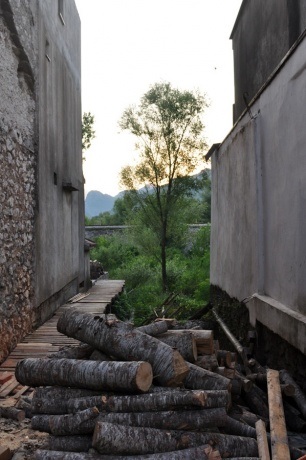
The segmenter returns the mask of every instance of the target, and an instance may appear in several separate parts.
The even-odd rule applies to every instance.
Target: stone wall
[[[15,34],[17,29],[9,2],[3,0],[1,4],[0,17],[0,79],[1,83],[0,90],[1,110],[0,123],[0,200],[1,221],[0,226],[0,361],[31,328],[33,319],[34,287],[34,220],[36,203],[35,184],[36,171],[35,134],[35,117],[34,76],[25,51],[19,38]],[[27,27],[28,34],[31,34],[31,28]],[[27,0],[22,6],[28,6]],[[24,66],[27,61],[27,70]]]

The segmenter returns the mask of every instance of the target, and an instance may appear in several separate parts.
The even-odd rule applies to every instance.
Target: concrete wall
[[[248,92],[247,100],[251,101],[288,51],[306,27],[306,6],[304,0],[244,0],[231,35],[233,43],[235,84],[234,122],[236,121],[246,107],[243,95]]]
[[[38,210],[36,224],[37,237],[36,246],[36,262],[37,266],[36,279],[36,302],[40,309],[37,313],[42,320],[51,313],[55,305],[51,308],[48,302],[49,297],[65,289],[69,289],[65,296],[77,292],[79,284],[84,281],[84,269],[80,271],[80,267],[84,267],[84,204],[81,146],[81,99],[80,20],[73,0],[65,0],[63,15],[59,16],[58,1],[45,0],[39,2],[39,116],[38,121],[39,137]],[[59,296],[58,303],[63,300]],[[66,188],[64,184],[72,185]]]
[[[58,0],[0,0],[0,169],[0,362],[16,344],[33,326],[52,314],[59,303],[78,292],[79,286],[84,280],[84,206],[81,143],[80,48],[80,20],[73,0],[64,0],[64,24],[58,13]],[[69,182],[80,191],[73,191],[63,189],[62,182]]]
[[[259,321],[306,354],[306,213],[306,158],[305,154],[306,136],[304,122],[306,115],[305,94],[305,64],[306,42],[304,38],[251,107],[254,119],[245,114],[212,158],[212,220],[211,243],[211,283],[241,301],[248,297],[255,295],[248,304],[252,323]]]

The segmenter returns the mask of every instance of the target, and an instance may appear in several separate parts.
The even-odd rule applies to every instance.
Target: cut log
[[[97,391],[85,389],[77,388],[70,388],[58,386],[48,386],[44,387],[38,387],[34,389],[33,399],[37,398],[38,399],[60,399],[62,404],[69,399],[74,398],[80,398],[90,396],[101,395],[101,391]]]
[[[256,427],[257,439],[259,455],[261,460],[270,460],[270,454],[268,444],[266,429],[265,424],[262,420],[258,420],[256,423]]]
[[[306,419],[306,398],[304,394],[301,389],[290,375],[286,370],[281,370],[279,373],[281,382],[285,384],[289,384],[293,386],[295,389],[295,393],[293,397],[293,398],[301,412],[304,418]]]
[[[206,392],[198,390],[191,391],[183,390],[175,390],[157,393],[153,393],[142,395],[120,396],[100,396],[75,399],[70,399],[67,404],[68,412],[76,412],[86,408],[95,406],[100,410],[112,412],[144,412],[181,409],[187,406],[206,407],[213,407],[212,404],[225,403],[219,406],[214,407],[225,407],[228,403],[227,392],[215,392],[212,396]]]
[[[209,444],[215,446],[219,451],[221,456],[258,456],[257,442],[253,439],[215,433],[202,433],[171,430],[161,430],[152,428],[136,427],[131,427],[103,422],[97,422],[96,425],[93,438],[93,447],[100,452],[106,454],[106,453],[132,455],[141,455],[151,453],[169,452]]]
[[[99,458],[99,459],[112,460],[146,460],[144,459],[153,460],[192,460],[196,459],[207,460],[222,460],[219,452],[208,445],[204,445],[204,446],[164,453],[160,453],[137,456],[126,456],[95,454],[78,454],[71,452],[61,452],[41,450],[35,452],[35,460],[91,460]],[[244,460],[248,460],[248,458],[244,458]]]
[[[95,361],[109,361],[116,360],[112,358],[98,350],[94,350],[92,354],[90,355],[89,359]]]
[[[34,460],[94,460],[106,458],[115,458],[113,457],[100,455],[98,454],[81,453],[71,452],[64,452],[45,450],[37,450],[34,455]]]
[[[267,402],[267,397],[265,393],[258,387],[254,384],[252,388],[249,392],[244,393],[244,399],[251,410],[253,412],[261,416],[265,419],[269,419],[269,412]]]
[[[249,411],[244,407],[240,406],[236,406],[233,410],[229,415],[233,418],[254,428],[256,427],[256,422],[261,419],[259,416]],[[266,424],[268,423],[268,419],[263,420]]]
[[[279,378],[279,372],[275,370],[269,369],[267,373],[268,396],[269,410],[270,430],[271,436],[272,460],[290,460],[290,454],[284,414]]]
[[[242,384],[242,388],[245,393],[249,392],[252,388],[253,386],[253,382],[237,371],[235,373],[235,378],[239,380],[241,380]]]
[[[215,354],[210,354],[212,355],[200,355],[194,364],[204,369],[210,370],[211,371],[215,371],[218,367],[218,362]]]
[[[85,422],[96,419],[99,414],[98,408],[94,407],[74,414],[58,415],[43,415],[33,416],[31,421],[31,425],[32,429],[36,430],[50,433],[57,436],[73,435],[86,434],[92,432],[92,425]]]
[[[67,359],[27,358],[17,363],[15,374],[20,383],[34,386],[55,384],[65,386],[79,387],[96,390],[106,390],[134,392],[144,392],[148,390],[152,383],[152,369],[149,363],[145,362],[103,362]]]
[[[224,426],[223,431],[228,434],[230,434],[242,436],[256,439],[256,430],[252,427],[246,424],[236,420],[228,416],[226,418],[226,422]]]
[[[189,372],[187,376],[184,381],[185,387],[191,389],[216,390],[230,390],[230,380],[224,377],[217,374],[201,368],[188,362]]]
[[[219,366],[224,367],[230,368],[232,363],[232,354],[230,351],[222,350],[218,350],[216,353],[216,357],[219,364]]]
[[[236,379],[231,379],[231,393],[232,395],[236,395],[240,396],[242,391],[242,381],[235,378]]]
[[[215,369],[215,372],[229,379],[234,379],[236,375],[236,373],[235,369],[232,369],[224,367],[219,367]]]
[[[216,310],[213,307],[212,311],[218,323],[227,337],[235,348],[242,360],[245,370],[246,374],[250,373],[248,359],[244,348],[235,337],[231,332],[227,326],[218,314]]]
[[[25,417],[28,418],[32,418],[33,412],[32,414],[32,410],[31,401],[28,401],[29,398],[25,398],[21,397],[17,402],[15,406],[16,408],[21,410],[25,412]]]
[[[174,334],[173,335],[177,334],[181,334],[183,332],[190,332],[192,333],[194,338],[195,338],[197,349],[198,354],[212,354],[214,351],[214,339],[213,332],[212,330],[192,329],[175,329],[177,330],[172,330],[167,332]]]
[[[173,333],[174,331],[169,331],[158,335],[158,339],[162,342],[165,343],[173,348],[177,349],[178,351],[183,357],[186,360],[193,363],[197,360],[197,347],[195,339],[191,331],[182,331],[179,333]]]
[[[216,408],[211,409],[192,411],[172,411],[125,413],[118,413],[100,414],[99,421],[128,426],[142,427],[157,428],[165,430],[184,430],[188,431],[199,430],[204,430],[208,428],[225,426],[228,422],[228,417],[225,408]]]
[[[130,324],[119,321],[114,321],[110,324],[99,317],[94,317],[90,314],[66,311],[59,319],[57,326],[59,331],[69,336],[88,343],[106,354],[125,360],[135,361],[140,360],[146,361],[152,365],[154,376],[160,385],[173,386],[181,384],[188,372],[188,367],[182,356],[175,350],[157,339],[139,331]]]
[[[284,411],[285,415],[286,425],[290,431],[297,432],[305,432],[306,426],[306,421],[303,420],[300,416],[300,411],[299,411],[294,407],[290,405],[287,401],[283,401]]]
[[[2,417],[8,419],[15,420],[20,422],[24,420],[26,415],[25,416],[25,411],[17,408],[15,407],[1,407],[0,410],[0,417]]]
[[[168,322],[163,320],[159,321],[156,321],[148,325],[138,327],[137,329],[141,332],[145,333],[151,336],[157,336],[164,333],[168,331]]]
[[[63,358],[70,359],[88,359],[95,349],[89,345],[85,344],[80,344],[82,345],[74,346],[67,346],[63,347],[57,352],[53,352],[47,357],[54,359],[59,359]]]
[[[49,450],[68,452],[88,452],[92,445],[92,436],[80,435],[78,436],[49,436],[48,440],[48,444]]]

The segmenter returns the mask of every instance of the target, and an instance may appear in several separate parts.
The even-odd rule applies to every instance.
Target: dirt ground
[[[37,449],[46,447],[48,434],[31,430],[31,422],[29,418],[21,422],[0,418],[0,447],[8,447],[14,455],[14,459],[19,460],[32,460],[34,457],[34,453]]]

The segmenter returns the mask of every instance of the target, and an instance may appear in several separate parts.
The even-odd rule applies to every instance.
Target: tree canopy
[[[124,187],[131,191],[135,196],[139,212],[144,225],[156,236],[159,246],[163,288],[167,290],[167,271],[166,267],[167,249],[183,201],[196,187],[194,178],[190,176],[204,159],[204,152],[206,145],[203,135],[204,126],[201,116],[208,105],[204,96],[197,92],[181,91],[172,87],[170,83],[157,83],[150,88],[148,92],[144,94],[139,105],[127,108],[124,112],[120,122],[121,129],[130,131],[137,139],[136,149],[139,153],[139,162],[134,166],[127,166],[121,170],[121,181]]]
[[[85,112],[83,113],[82,124],[82,150],[83,152],[88,149],[90,148],[92,140],[95,138],[95,132],[93,128],[94,124],[94,116],[89,112]]]

